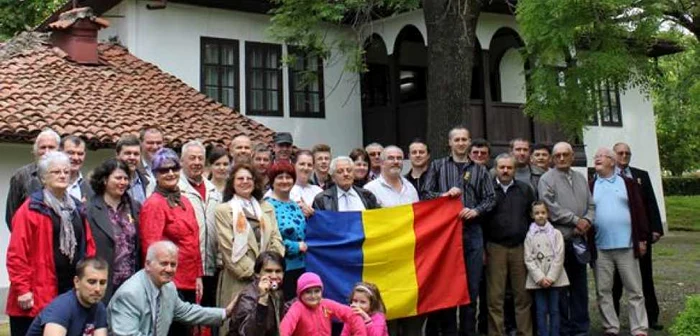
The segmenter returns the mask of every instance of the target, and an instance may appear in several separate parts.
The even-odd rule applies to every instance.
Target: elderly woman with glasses
[[[274,208],[267,202],[262,200],[262,194],[260,179],[252,166],[246,163],[240,163],[235,165],[231,171],[225,187],[223,198],[224,203],[217,206],[215,211],[219,251],[222,257],[224,268],[219,279],[217,305],[224,308],[230,301],[233,296],[238,294],[249,284],[253,281],[256,258],[264,251],[273,251],[283,255],[285,251],[278,227]],[[220,331],[220,335],[226,335],[228,327],[224,326]]]
[[[6,267],[9,275],[10,285],[7,301],[6,314],[10,316],[11,335],[25,335],[34,317],[59,294],[72,289],[76,265],[81,258],[95,255],[95,247],[90,228],[83,215],[84,211],[80,200],[74,198],[67,192],[70,176],[70,158],[62,152],[51,152],[44,155],[38,162],[38,174],[44,188],[31,194],[15,214],[12,220],[12,233],[8,247]]]
[[[157,241],[168,240],[174,243],[179,249],[177,269],[173,278],[174,283],[181,297],[187,302],[194,303],[202,296],[203,287],[202,282],[203,270],[199,244],[199,227],[193,206],[186,197],[181,194],[178,184],[180,177],[181,164],[178,156],[172,149],[162,148],[154,156],[151,167],[156,180],[155,192],[144,202],[140,216],[140,231],[142,251],[144,260],[149,246]],[[170,329],[170,335],[181,334],[187,334],[182,330],[189,330],[187,326],[174,322]]]

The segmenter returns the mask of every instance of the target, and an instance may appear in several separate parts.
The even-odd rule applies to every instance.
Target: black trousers
[[[296,292],[297,286],[297,282],[300,276],[305,272],[305,268],[296,269],[287,271],[285,270],[282,287],[285,303],[297,297]]]
[[[639,259],[640,270],[647,314],[649,326],[657,325],[660,312],[653,281],[652,256],[652,245],[650,241],[647,244],[647,253]],[[613,290],[613,299],[616,311],[619,316],[620,308],[620,300],[622,296],[623,286],[620,277],[616,270],[612,292]]]
[[[192,326],[178,322],[173,321],[169,329],[168,336],[192,335]],[[196,290],[178,290],[177,291],[180,298],[183,301],[191,303],[196,303]]]
[[[10,336],[25,336],[34,319],[33,317],[17,317],[9,316],[10,326]]]

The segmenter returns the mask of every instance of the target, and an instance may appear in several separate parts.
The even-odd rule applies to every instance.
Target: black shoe
[[[650,328],[654,330],[659,331],[664,329],[664,326],[660,324],[656,323],[650,325]]]

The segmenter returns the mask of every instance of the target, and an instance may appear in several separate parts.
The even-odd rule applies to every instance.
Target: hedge
[[[666,177],[661,179],[663,184],[664,195],[669,196],[681,196],[700,195],[700,178],[696,177]]]
[[[675,336],[695,336],[700,335],[700,295],[692,295],[687,298],[684,310],[676,317],[674,322],[670,329],[671,334]]]

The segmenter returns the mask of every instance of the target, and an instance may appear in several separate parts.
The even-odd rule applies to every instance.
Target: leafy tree
[[[281,41],[301,46],[303,50],[312,56],[321,56],[327,60],[333,55],[332,50],[338,49],[351,57],[346,64],[346,70],[361,72],[366,70],[362,61],[362,39],[367,36],[368,23],[382,15],[387,15],[413,9],[422,6],[426,24],[428,44],[427,115],[427,140],[431,146],[439,152],[444,149],[444,136],[452,126],[465,123],[471,107],[469,100],[476,37],[475,33],[477,21],[485,0],[306,0],[274,0],[277,6],[273,13],[271,35]],[[328,38],[327,30],[334,25],[341,24],[351,27],[357,33],[352,36],[343,35],[340,39],[332,40]]]
[[[700,76],[700,42],[689,36],[685,36],[682,40],[687,51],[662,58],[659,63],[660,70],[663,75],[658,78],[653,92],[660,160],[662,168],[669,171],[675,176],[680,176],[683,172],[700,169],[700,158],[698,154],[700,150]]]
[[[598,104],[596,89],[603,85],[616,86],[622,90],[632,87],[637,87],[648,93],[658,74],[655,62],[647,56],[652,46],[659,42],[660,32],[669,28],[680,28],[700,39],[700,3],[693,1],[669,0],[599,0],[595,1],[561,0],[538,1],[534,0],[520,0],[517,5],[516,17],[526,44],[524,52],[530,63],[528,86],[528,99],[524,111],[538,119],[557,122],[570,134],[579,134],[596,112]]]
[[[7,40],[20,32],[36,26],[49,16],[52,12],[61,6],[66,1],[62,0],[0,0],[0,41]]]

